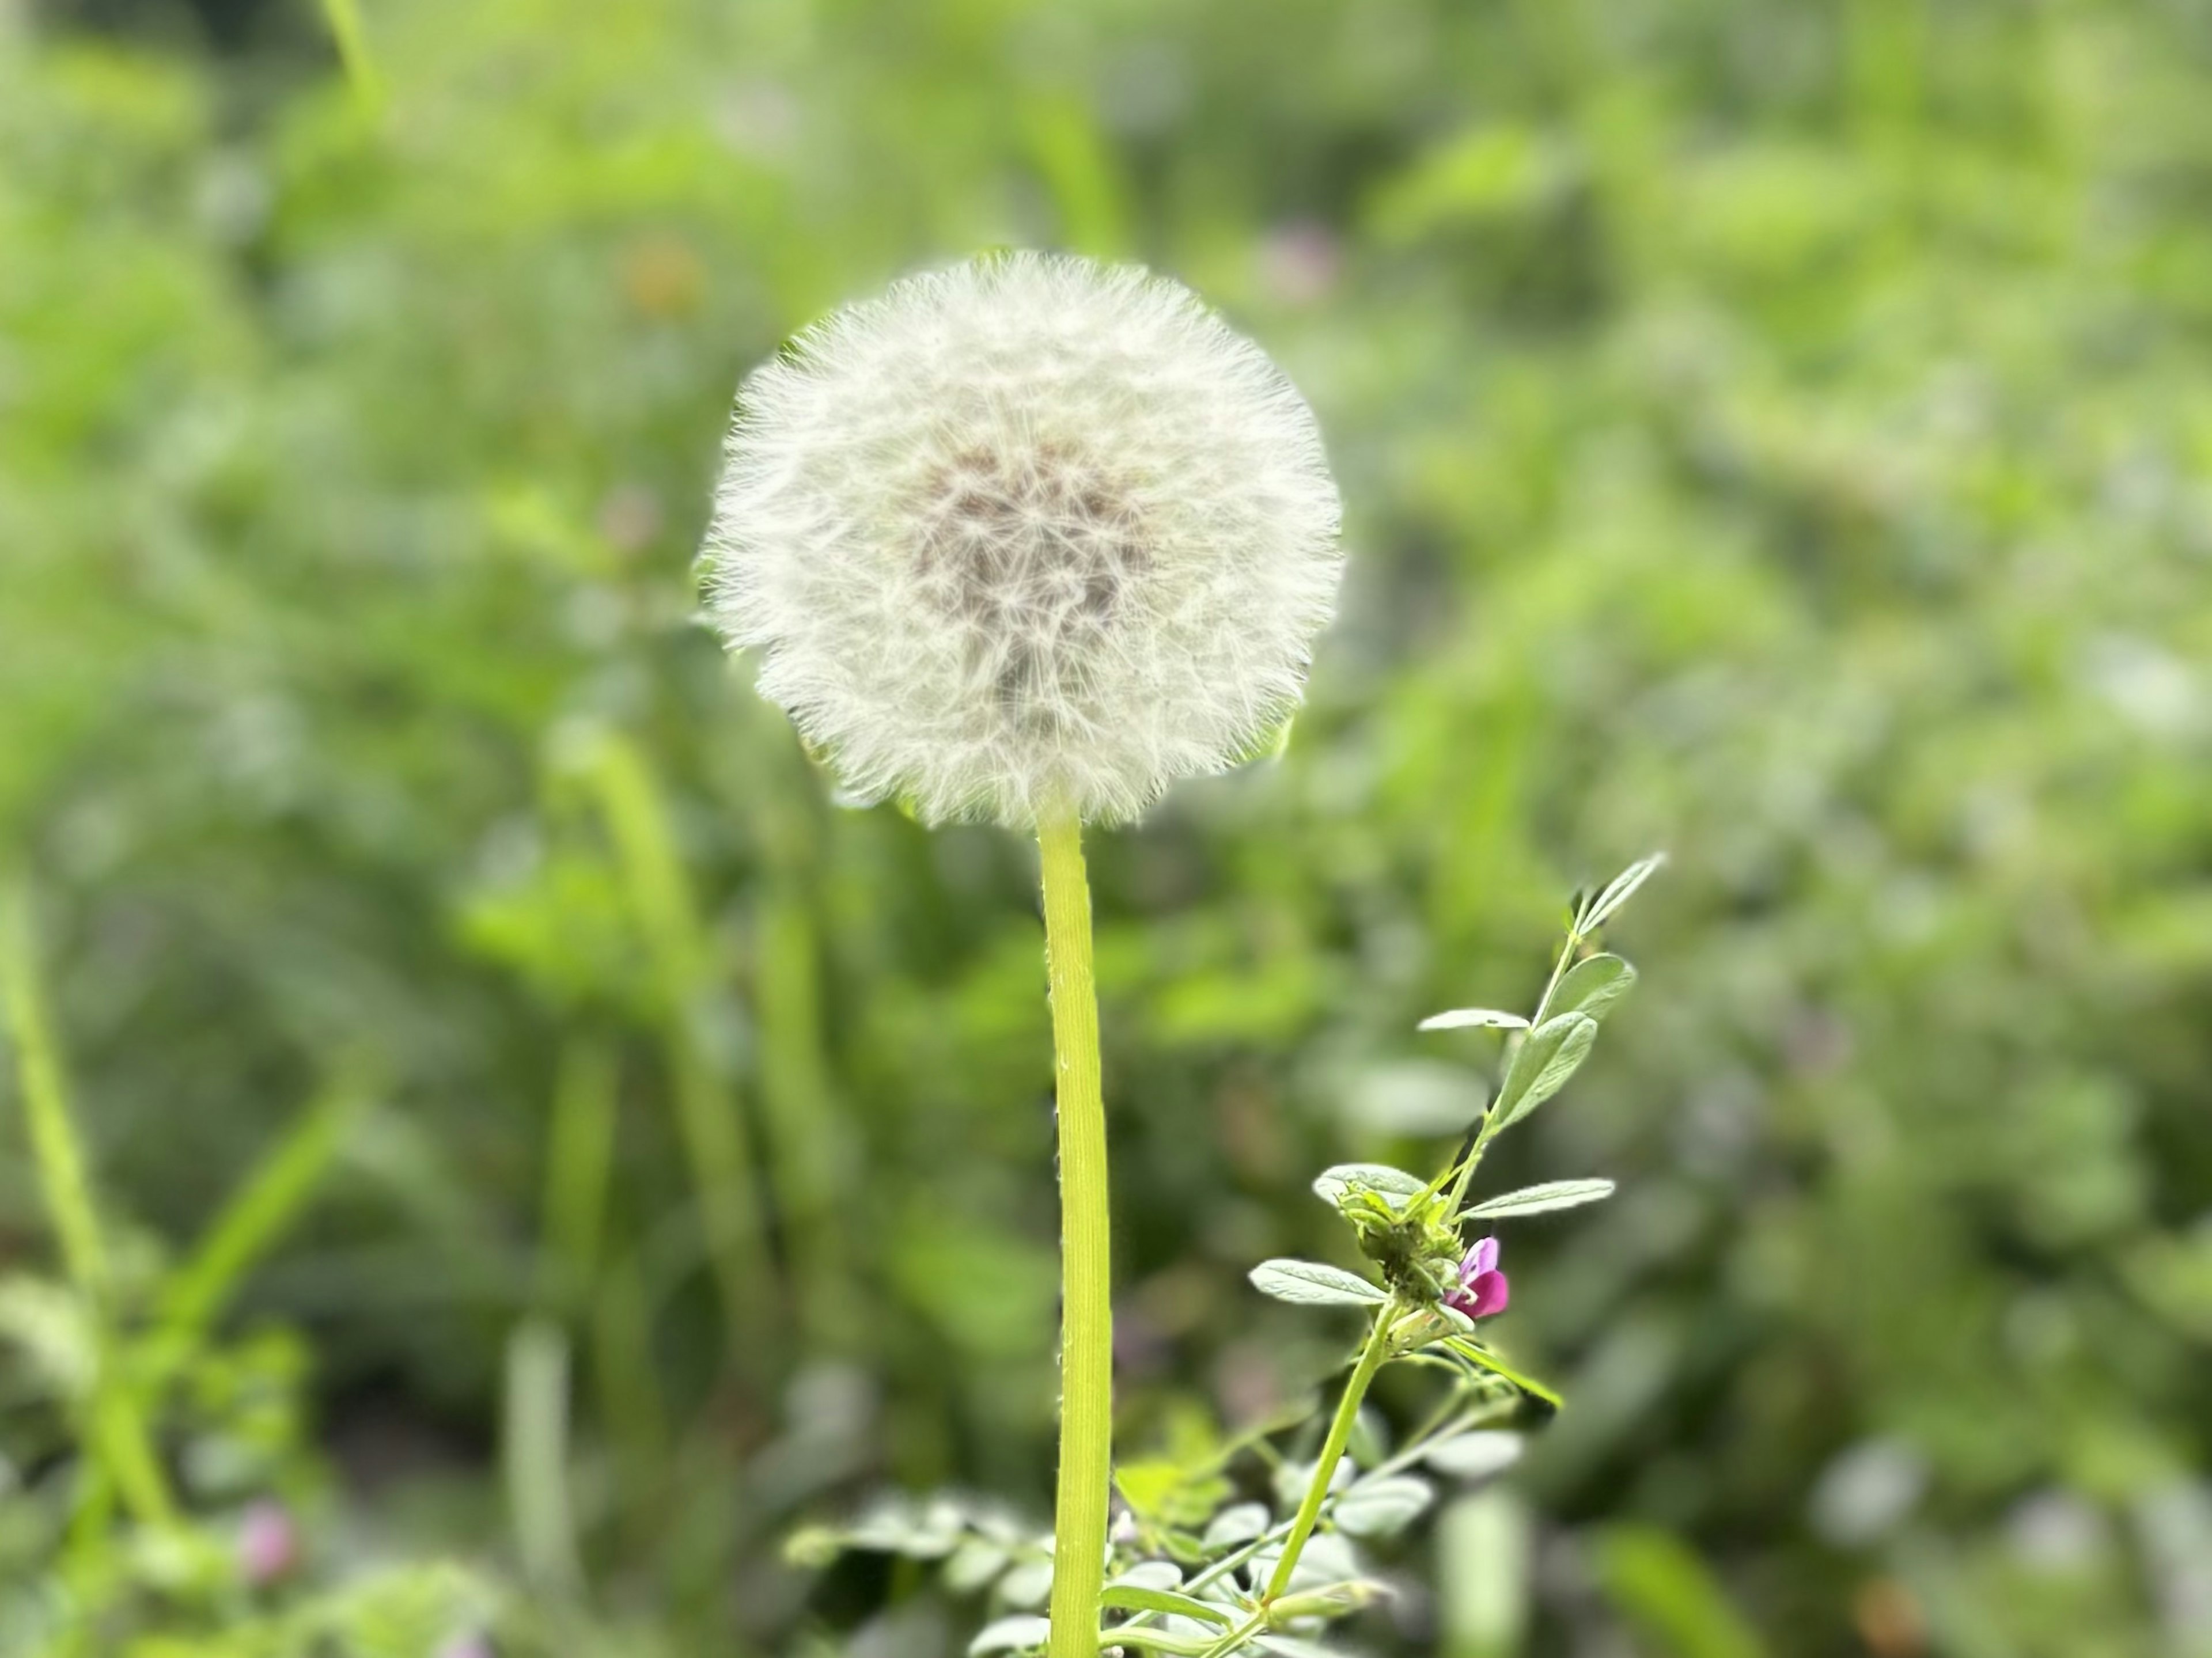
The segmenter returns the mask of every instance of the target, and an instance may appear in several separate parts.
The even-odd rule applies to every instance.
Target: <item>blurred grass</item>
[[[792,328],[915,264],[1017,241],[1142,257],[1194,282],[1279,355],[1321,412],[1350,504],[1351,587],[1286,756],[1176,798],[1094,854],[1132,1455],[1201,1402],[1243,1419],[1294,1395],[1333,1357],[1243,1292],[1251,1260],[1327,1247],[1310,1175],[1340,1157],[1406,1157],[1462,1122],[1487,1050],[1410,1029],[1437,1006],[1522,1000],[1565,891],[1656,844],[1676,854],[1619,940],[1646,970],[1613,1044],[1495,1177],[1614,1176],[1613,1205],[1513,1233],[1513,1345],[1571,1398],[1519,1480],[1531,1524],[1528,1651],[1729,1638],[1720,1601],[1772,1651],[2125,1655],[2209,1650],[2212,1027],[2212,15],[2185,0],[1464,7],[1420,0],[898,5],[389,0],[362,15],[380,100],[349,82],[319,10],[272,2],[207,34],[161,4],[0,10],[0,851],[39,883],[52,994],[123,1340],[141,1352],[179,1294],[205,1305],[207,1340],[151,1425],[198,1543],[190,1570],[102,1517],[94,1562],[60,1556],[82,1492],[72,1297],[13,1108],[0,1124],[0,1649],[258,1651],[312,1627],[366,1650],[420,1651],[486,1618],[517,1652],[932,1652],[951,1628],[903,1582],[781,1565],[781,1532],[882,1482],[981,1485],[1042,1510],[1053,1387],[1049,1065],[1030,868],[1012,840],[842,810],[697,628],[688,573],[731,389]],[[275,1494],[311,1540],[295,1575],[247,1586],[227,1564],[243,1504]],[[192,1248],[283,1168],[301,1178],[210,1297],[187,1296]],[[538,1608],[487,1587],[564,1573],[557,1529],[517,1533],[500,1446],[526,1509],[563,1490],[580,1562],[574,1601]],[[377,1108],[335,1121],[343,1055],[379,1081]],[[450,1557],[464,1576],[375,1576]]]

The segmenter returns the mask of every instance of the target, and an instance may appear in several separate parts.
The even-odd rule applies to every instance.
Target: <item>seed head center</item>
[[[1134,588],[1153,562],[1142,507],[1131,482],[1064,441],[1040,440],[1019,446],[969,446],[933,471],[925,482],[915,556],[928,603],[961,630],[970,667],[994,680],[1002,707],[1021,717],[1058,720],[1097,663],[1101,645],[1133,606]]]

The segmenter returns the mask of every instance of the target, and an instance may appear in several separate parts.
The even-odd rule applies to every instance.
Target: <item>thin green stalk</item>
[[[97,1450],[89,1489],[96,1491],[111,1477],[138,1521],[163,1527],[173,1523],[177,1513],[148,1427],[122,1370],[120,1344],[115,1333],[108,1270],[85,1159],[74,1127],[36,969],[27,895],[20,885],[0,891],[0,980],[15,1048],[28,1134],[46,1202],[60,1242],[65,1268],[85,1307],[95,1336],[98,1368],[86,1420],[87,1436]]]
[[[842,1121],[823,1041],[822,950],[808,877],[810,823],[795,811],[768,808],[762,829],[767,859],[756,917],[753,994],[758,1019],[760,1091],[795,1289],[796,1313],[810,1347],[816,1351],[850,1351],[865,1334],[866,1315],[854,1285],[840,1197],[851,1189]]]
[[[606,1239],[622,1081],[620,1054],[603,1034],[572,1036],[559,1059],[543,1195],[539,1303],[541,1312],[568,1321],[590,1347],[588,1357],[601,1416],[619,1450],[621,1501],[646,1508],[641,1493],[665,1474],[666,1435],[653,1362],[647,1295],[634,1254],[609,1257]]]
[[[1270,1602],[1284,1594],[1326,1500],[1334,1472],[1344,1453],[1366,1392],[1389,1355],[1389,1333],[1401,1309],[1395,1301],[1377,1311],[1371,1331],[1342,1394],[1323,1444],[1322,1453],[1263,1598]]]
[[[620,1084],[619,1059],[611,1042],[595,1035],[572,1035],[562,1051],[557,1066],[543,1188],[539,1300],[543,1308],[567,1315],[589,1304],[598,1278],[607,1200],[611,1186]]]
[[[1419,1463],[1433,1442],[1481,1425],[1489,1417],[1486,1406],[1462,1412],[1456,1391],[1389,1457],[1368,1472],[1367,1479],[1380,1479]],[[1276,1544],[1287,1539],[1297,1523],[1295,1520],[1279,1522],[1256,1538],[1194,1573],[1182,1586],[1184,1594],[1193,1594],[1233,1573]],[[1204,1658],[1234,1651],[1249,1637],[1265,1629],[1268,1621],[1264,1612],[1232,1629],[1204,1649]],[[1116,1635],[1135,1634],[1164,1614],[1142,1611],[1114,1629]]]
[[[574,1598],[583,1581],[568,1471],[571,1345],[567,1332],[550,1317],[533,1313],[510,1333],[507,1347],[502,1463],[516,1554],[525,1581],[538,1594],[563,1601]]]
[[[64,1266],[82,1296],[103,1311],[107,1299],[107,1268],[84,1161],[70,1116],[35,968],[27,896],[19,887],[9,889],[0,925],[0,973],[4,973],[9,1029],[15,1045],[27,1128],[41,1180],[42,1192],[60,1244]]]
[[[1554,994],[1584,939],[1583,926],[1589,908],[1587,902],[1578,904],[1546,987],[1528,1023],[1531,1029],[1545,1023]],[[1448,1212],[1455,1217],[1474,1174],[1498,1127],[1493,1115],[1486,1114],[1480,1130],[1454,1175]]]
[[[1060,812],[1040,823],[1039,839],[1056,1078],[1063,1274],[1060,1448],[1055,1508],[1054,1580],[1051,1591],[1049,1658],[1097,1658],[1109,1493],[1112,1414],[1110,1242],[1108,1170],[1089,894],[1079,823],[1072,813]]]
[[[226,1203],[185,1263],[169,1278],[160,1297],[151,1358],[141,1376],[141,1388],[150,1400],[186,1364],[248,1272],[299,1215],[320,1184],[351,1126],[372,1097],[366,1078],[354,1067],[339,1074],[279,1138]]]
[[[345,76],[363,112],[374,115],[381,106],[382,88],[367,39],[356,0],[322,0],[325,21],[336,45]]]
[[[616,859],[651,961],[677,1115],[712,1266],[722,1292],[728,1341],[742,1368],[769,1369],[776,1345],[765,1339],[775,1309],[776,1286],[754,1183],[758,1158],[735,1088],[708,1054],[697,1026],[697,1007],[715,989],[710,955],[662,799],[645,758],[629,741],[608,732],[599,736],[581,768],[615,847]]]
[[[625,1497],[654,1487],[665,1478],[670,1435],[654,1359],[647,1292],[635,1254],[606,1262],[591,1305],[592,1363],[602,1413],[620,1450],[617,1469]]]

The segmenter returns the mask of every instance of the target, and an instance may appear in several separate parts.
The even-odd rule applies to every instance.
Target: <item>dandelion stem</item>
[[[1112,1410],[1110,1264],[1109,1186],[1089,894],[1079,823],[1072,811],[1061,811],[1041,823],[1039,835],[1056,1078],[1063,1272],[1060,1444],[1056,1502],[1049,1658],[1096,1658],[1110,1475]]]

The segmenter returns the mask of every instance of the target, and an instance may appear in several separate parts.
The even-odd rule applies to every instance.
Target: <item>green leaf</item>
[[[1269,1527],[1271,1516],[1264,1503],[1248,1502],[1225,1508],[1206,1526],[1201,1540],[1203,1547],[1210,1553],[1223,1552],[1260,1538]]]
[[[1468,1123],[1480,1115],[1487,1093],[1479,1076],[1462,1064],[1435,1059],[1416,1059],[1365,1067],[1351,1077],[1341,1105],[1346,1125],[1369,1137],[1399,1139],[1461,1134]]]
[[[957,1546],[943,1567],[945,1586],[957,1594],[974,1593],[988,1586],[1008,1565],[1010,1558],[1004,1547],[981,1537],[969,1537]]]
[[[1492,1108],[1493,1133],[1514,1123],[1557,1093],[1587,1057],[1598,1033],[1596,1021],[1581,1013],[1571,1012],[1547,1020],[1533,1029],[1514,1055]]]
[[[1109,1585],[1101,1594],[1101,1604],[1104,1608],[1190,1618],[1225,1628],[1232,1622],[1231,1614],[1224,1608],[1180,1593],[1125,1584]]]
[[[1268,1611],[1273,1621],[1285,1625],[1305,1618],[1336,1619],[1374,1603],[1388,1591],[1376,1580],[1355,1578],[1329,1583],[1315,1589],[1301,1590],[1273,1601]]]
[[[1107,1588],[1126,1587],[1140,1588],[1172,1590],[1179,1588],[1182,1581],[1182,1570],[1172,1561],[1152,1559],[1139,1562],[1109,1582]]]
[[[1184,1658],[1200,1658],[1217,1651],[1219,1637],[1210,1634],[1200,1635],[1179,1633],[1155,1626],[1123,1625],[1099,1631],[1100,1646],[1117,1646],[1123,1649],[1151,1650],[1181,1655]]]
[[[1358,1482],[1336,1501],[1333,1513],[1338,1527],[1348,1535],[1363,1538],[1385,1536],[1402,1529],[1428,1507],[1434,1494],[1426,1481],[1400,1473]]]
[[[1510,1491],[1495,1488],[1452,1502],[1439,1516],[1436,1530],[1436,1575],[1439,1589],[1437,1615],[1440,1651],[1488,1658],[1524,1651],[1530,1614],[1531,1522],[1525,1505]]]
[[[1258,1638],[1256,1643],[1260,1649],[1280,1658],[1346,1658],[1340,1649],[1328,1648],[1297,1637],[1279,1635],[1267,1635]]]
[[[1603,925],[1666,862],[1665,853],[1655,853],[1632,865],[1604,889],[1581,924],[1584,932],[1592,931]]]
[[[1346,1454],[1358,1468],[1370,1468],[1380,1463],[1388,1455],[1389,1442],[1389,1428],[1382,1415],[1370,1406],[1363,1406],[1357,1412],[1346,1444]]]
[[[1049,1594],[1053,1576],[1053,1563],[1048,1558],[1018,1563],[999,1581],[997,1593],[1000,1600],[1010,1606],[1028,1607],[1042,1606]]]
[[[1415,1029],[1424,1032],[1445,1029],[1470,1028],[1506,1029],[1527,1029],[1530,1021],[1519,1015],[1492,1009],[1467,1008],[1445,1011],[1423,1019]]]
[[[1025,1615],[1000,1619],[981,1630],[966,1648],[969,1658],[987,1658],[988,1655],[1023,1652],[1042,1648],[1049,1637],[1050,1627],[1046,1618]]]
[[[1290,1579],[1293,1594],[1358,1576],[1362,1566],[1352,1540],[1332,1529],[1314,1533],[1298,1558]],[[1249,1573],[1253,1583],[1270,1582],[1282,1559],[1279,1547],[1272,1546],[1256,1554],[1249,1562]]]
[[[1660,1527],[1619,1524],[1600,1533],[1593,1554],[1598,1587],[1627,1625],[1652,1649],[1683,1658],[1760,1658],[1766,1648],[1710,1569],[1682,1540]]]
[[[1389,1166],[1375,1163],[1348,1163],[1332,1166],[1316,1178],[1311,1186],[1316,1193],[1332,1206],[1340,1206],[1349,1193],[1359,1189],[1370,1190],[1389,1199],[1403,1199],[1417,1196],[1428,1190],[1427,1183],[1406,1172]]]
[[[1285,1461],[1273,1471],[1273,1486],[1279,1505],[1285,1513],[1297,1507],[1307,1493],[1320,1468],[1317,1461]],[[1340,1493],[1356,1479],[1356,1470],[1348,1459],[1340,1458],[1330,1473],[1329,1491]]]
[[[1431,1469],[1455,1479],[1471,1481],[1491,1479],[1518,1461],[1525,1446],[1521,1435],[1505,1431],[1480,1430],[1459,1435],[1428,1448],[1421,1459]]]
[[[961,1538],[963,1521],[958,1510],[948,1503],[935,1501],[925,1508],[905,1502],[890,1502],[863,1515],[842,1537],[842,1546],[854,1550],[897,1554],[921,1559],[938,1559],[949,1555]]]
[[[1609,1008],[1633,987],[1638,975],[1632,964],[1616,955],[1597,954],[1580,962],[1564,976],[1553,994],[1547,1013],[1552,1017],[1578,1011],[1593,1019],[1602,1020]]]
[[[1125,1500],[1137,1514],[1153,1523],[1185,1530],[1200,1524],[1234,1493],[1232,1485],[1219,1473],[1214,1445],[1209,1441],[1201,1444],[1181,1447],[1171,1456],[1129,1461],[1117,1466],[1114,1479]]]
[[[1249,1279],[1260,1291],[1284,1302],[1308,1305],[1381,1305],[1387,1298],[1384,1291],[1367,1280],[1332,1266],[1295,1260],[1278,1259],[1266,1261],[1251,1270]]]
[[[1476,1340],[1462,1337],[1447,1337],[1443,1345],[1479,1369],[1510,1382],[1552,1414],[1562,1409],[1564,1401],[1557,1392],[1540,1382],[1513,1370]]]
[[[1614,1182],[1607,1179],[1586,1179],[1547,1182],[1500,1194],[1468,1209],[1464,1213],[1471,1218],[1498,1218],[1529,1215],[1568,1208],[1601,1200],[1615,1191]]]
[[[164,1285],[160,1310],[162,1327],[156,1344],[167,1349],[171,1363],[179,1363],[211,1324],[241,1279],[290,1225],[309,1200],[341,1145],[344,1133],[370,1097],[362,1078],[346,1073],[295,1121],[227,1203],[186,1263]]]

